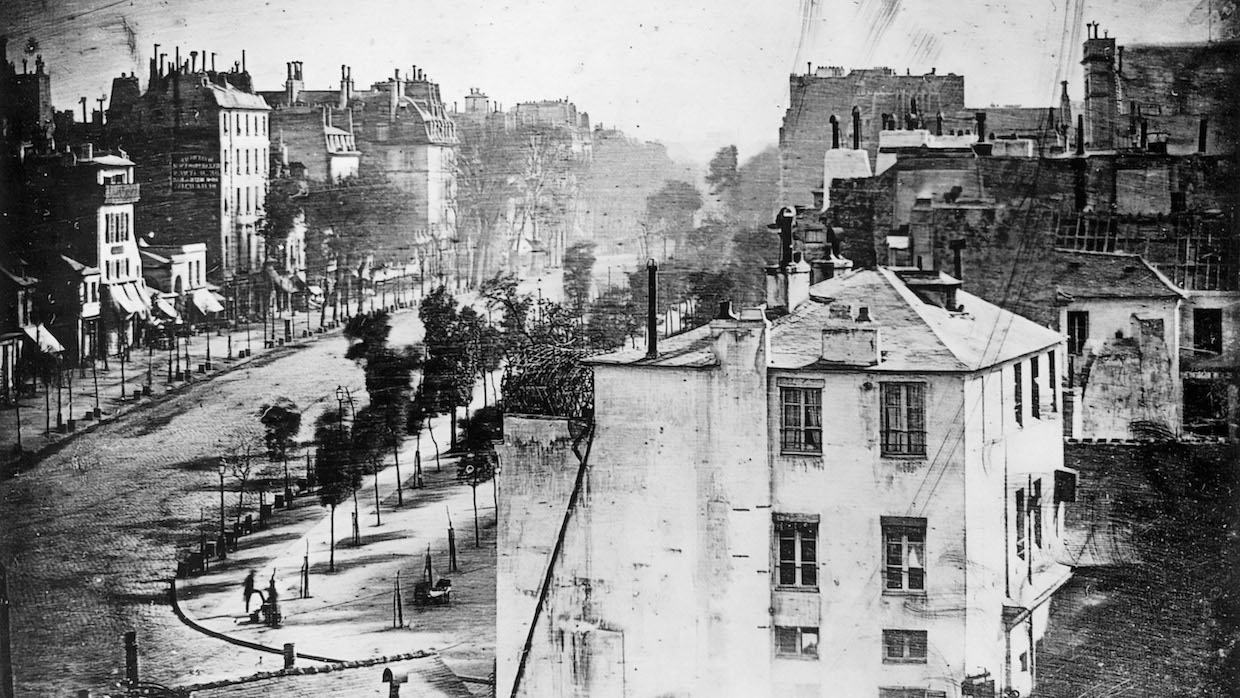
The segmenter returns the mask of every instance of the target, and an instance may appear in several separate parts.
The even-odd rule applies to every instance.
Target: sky
[[[1084,22],[1095,21],[1121,43],[1201,41],[1219,33],[1209,14],[1221,0],[717,0],[615,0],[611,2],[560,0],[119,0],[0,0],[0,30],[9,36],[8,60],[18,63],[41,52],[52,75],[56,108],[80,110],[79,97],[93,101],[109,92],[112,78],[135,70],[144,82],[154,42],[171,56],[174,48],[217,53],[217,67],[239,60],[243,49],[257,90],[281,90],[287,61],[302,60],[307,88],[336,89],[341,64],[350,64],[357,85],[380,81],[415,64],[438,82],[449,107],[476,86],[506,108],[520,101],[569,98],[596,123],[618,127],[633,137],[664,142],[675,157],[705,163],[717,148],[735,143],[744,159],[775,143],[788,99],[788,74],[805,72],[807,62],[851,68],[885,66],[898,70],[955,72],[966,76],[966,106],[1058,104],[1058,80],[1068,78],[1073,99],[1081,99],[1080,52]]]

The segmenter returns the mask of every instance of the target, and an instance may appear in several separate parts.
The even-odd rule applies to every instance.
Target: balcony
[[[140,185],[136,183],[131,184],[107,184],[103,185],[102,205],[114,205],[138,203],[140,196]]]

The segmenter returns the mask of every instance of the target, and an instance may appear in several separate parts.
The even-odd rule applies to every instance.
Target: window
[[[881,383],[882,415],[882,455],[917,455],[924,456],[926,452],[924,383]]]
[[[1193,309],[1193,346],[1195,350],[1217,354],[1222,354],[1222,309]]]
[[[1022,365],[1018,363],[1013,365],[1013,376],[1014,398],[1013,407],[1017,425],[1023,426],[1024,407],[1023,402],[1023,384]]]
[[[1018,557],[1022,560],[1026,558],[1027,544],[1027,516],[1025,490],[1022,488],[1015,491],[1015,506],[1016,552]]]
[[[883,630],[883,663],[927,663],[927,631],[903,630]]]
[[[1036,547],[1041,548],[1043,543],[1042,530],[1041,483],[1041,479],[1037,479],[1032,482],[1029,503],[1029,508],[1033,531],[1033,542]]]
[[[778,586],[817,587],[817,539],[818,525],[816,521],[795,520],[776,514],[775,528],[778,550]]]
[[[775,626],[775,648],[777,656],[786,657],[805,657],[814,658],[818,657],[818,648],[819,632],[817,627],[793,627]]]
[[[925,562],[926,522],[925,518],[897,517],[882,517],[881,521],[884,544],[885,590],[897,590],[920,591],[925,590]]]
[[[1019,656],[1019,663],[1021,672],[1028,672],[1029,670],[1028,652],[1022,652]]]
[[[780,387],[782,410],[781,439],[781,451],[796,453],[821,453],[822,447],[821,409],[822,405],[822,389],[817,387]]]
[[[1034,356],[1030,360],[1031,396],[1030,404],[1032,417],[1036,419],[1041,419],[1040,395],[1041,394],[1039,381],[1040,375],[1040,357]]]
[[[1088,339],[1089,313],[1085,311],[1070,311],[1067,314],[1068,348],[1069,354],[1078,355],[1083,353],[1085,343]]]
[[[244,170],[245,175],[250,173],[250,153],[249,149],[246,149],[244,155],[244,163],[245,161]]]

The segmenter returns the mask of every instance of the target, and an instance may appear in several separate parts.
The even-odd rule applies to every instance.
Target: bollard
[[[296,654],[294,648],[294,643],[284,643],[283,648],[284,669],[291,669],[294,665]]]

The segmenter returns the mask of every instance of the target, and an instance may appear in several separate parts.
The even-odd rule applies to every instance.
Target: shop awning
[[[174,304],[162,296],[159,292],[154,292],[151,297],[153,310],[164,319],[169,320],[177,320],[179,316]]]
[[[199,310],[205,314],[219,313],[225,310],[223,306],[211,291],[206,288],[200,288],[193,291],[192,298],[193,303]]]
[[[142,294],[133,283],[111,284],[110,289],[113,305],[126,316],[135,314],[145,317],[149,315],[149,304],[142,299]]]
[[[24,327],[22,328],[26,334],[38,347],[41,352],[48,354],[56,354],[64,351],[64,348],[48,330],[44,325],[40,324],[33,327]]]
[[[298,289],[293,283],[290,277],[285,276],[279,273],[275,270],[269,267],[266,271],[269,279],[273,284],[285,292],[292,293],[296,293]]]

